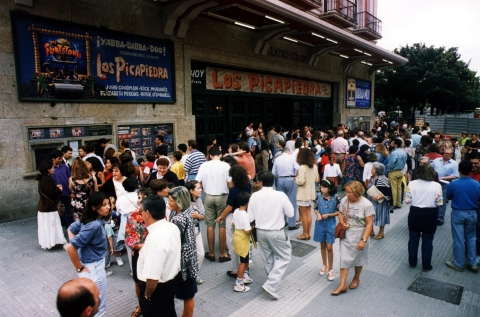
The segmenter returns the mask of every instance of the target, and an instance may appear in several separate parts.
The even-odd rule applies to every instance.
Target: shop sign
[[[12,12],[11,17],[16,63],[19,100],[44,102],[49,101],[94,102],[175,103],[174,61],[173,44],[170,40],[160,40],[53,20],[20,13]]]
[[[365,81],[351,78],[347,78],[346,97],[346,104],[347,108],[371,108],[371,81]]]
[[[274,75],[268,75],[250,72],[230,70],[212,67],[205,67],[206,85],[206,89],[210,90],[225,91],[232,91],[256,93],[278,94],[283,95],[298,95],[327,98],[331,98],[331,85],[326,83],[297,79]]]
[[[297,52],[291,52],[284,50],[272,47],[270,47],[267,52],[269,53],[266,53],[270,56],[282,58],[288,60],[296,61],[301,62],[305,62],[308,60],[307,59],[306,55],[295,53]]]

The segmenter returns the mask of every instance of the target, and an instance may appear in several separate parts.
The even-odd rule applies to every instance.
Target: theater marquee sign
[[[309,80],[299,79],[276,75],[271,75],[252,72],[232,70],[214,67],[203,67],[192,64],[192,87],[220,91],[230,91],[271,94],[290,95],[298,95],[327,98],[331,98],[331,85],[327,83],[323,83]]]
[[[63,22],[15,12],[11,11],[11,15],[17,74],[19,100],[28,101],[47,101],[98,102],[171,103],[175,102],[174,60],[173,45],[171,41],[148,38],[81,25]]]

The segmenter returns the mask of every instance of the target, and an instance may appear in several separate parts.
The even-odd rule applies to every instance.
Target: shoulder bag
[[[346,230],[348,229],[344,229],[342,225],[343,220],[342,218],[344,217],[340,217],[339,220],[340,220],[339,223],[337,223],[335,230],[335,238],[337,238],[341,239],[345,238]],[[345,210],[345,214],[346,214],[345,220],[348,221],[348,213],[349,203],[347,200],[347,205]]]
[[[57,211],[61,217],[65,216],[65,205],[59,200],[57,204]],[[53,204],[55,205],[55,203],[49,198],[41,191],[40,190],[40,194],[49,201]]]

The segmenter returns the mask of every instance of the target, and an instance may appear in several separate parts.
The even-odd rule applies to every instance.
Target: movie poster
[[[174,57],[172,41],[147,38],[128,34],[58,21],[11,11],[11,15],[17,74],[19,100],[25,101],[98,102],[175,103]]]
[[[144,156],[149,152],[154,152],[156,147],[155,138],[158,134],[164,137],[164,142],[167,146],[170,155],[174,150],[173,137],[173,126],[172,122],[167,124],[160,124],[130,125],[119,125],[117,130],[118,132],[119,147],[122,141],[127,141],[131,150],[135,152],[139,156]]]
[[[346,93],[347,91],[346,100],[346,104],[347,108],[371,108],[371,82],[369,81],[360,80],[351,78],[347,78],[347,86]]]

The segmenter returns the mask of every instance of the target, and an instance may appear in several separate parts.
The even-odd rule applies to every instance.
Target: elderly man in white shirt
[[[174,298],[177,288],[180,270],[181,242],[179,229],[175,224],[168,222],[165,218],[166,205],[162,197],[155,195],[143,199],[142,203],[143,207],[142,212],[142,216],[145,223],[148,227],[148,235],[140,252],[137,264],[137,276],[140,282],[141,291],[139,300],[142,313],[144,317],[157,316],[159,312],[162,312],[162,316],[176,316]]]
[[[257,237],[259,247],[267,275],[267,281],[263,284],[262,288],[275,299],[280,298],[276,292],[280,281],[284,274],[291,258],[291,245],[288,236],[284,230],[285,223],[284,217],[291,217],[295,214],[293,207],[285,193],[273,189],[274,177],[272,173],[267,171],[263,171],[256,176],[262,185],[262,189],[251,196],[248,207],[248,213],[251,222],[255,221],[255,226],[257,229]]]

